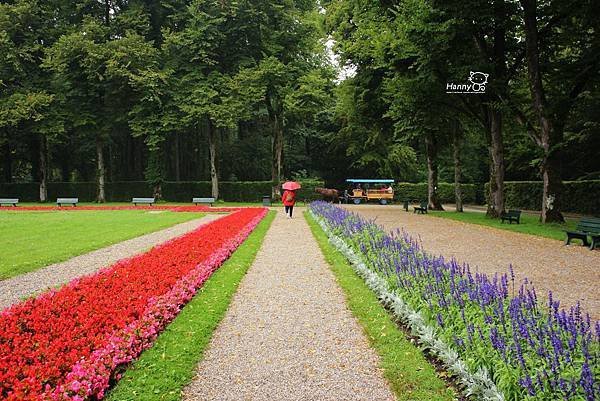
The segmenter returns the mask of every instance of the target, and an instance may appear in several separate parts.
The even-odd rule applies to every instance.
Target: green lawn
[[[500,219],[493,219],[486,217],[485,213],[481,212],[465,212],[461,213],[449,211],[429,211],[429,215],[441,218],[445,218],[460,221],[467,223],[482,225],[496,228],[528,234],[559,240],[564,241],[566,237],[564,230],[569,230],[574,229],[577,223],[577,219],[567,219],[566,224],[540,224],[538,216],[521,213],[521,224],[517,224],[501,223]]]
[[[236,291],[239,283],[251,265],[275,216],[275,212],[271,211],[248,238],[234,253],[207,281],[192,300],[185,306],[177,317],[158,338],[153,347],[145,351],[141,356],[125,373],[123,377],[109,393],[107,401],[138,401],[165,400],[176,401],[181,399],[181,390],[192,380],[197,364],[201,359],[214,331],[228,309],[232,296]]]
[[[457,398],[455,393],[438,375],[433,367],[425,358],[421,350],[406,337],[379,302],[377,298],[360,277],[356,274],[343,255],[333,248],[329,242],[326,235],[309,214],[305,213],[307,220],[316,239],[340,286],[345,293],[348,306],[363,328],[371,346],[380,356],[380,364],[385,376],[398,400],[411,401],[449,401]]]
[[[2,210],[0,214],[0,231],[3,237],[0,243],[0,279],[4,279],[28,272],[52,263],[63,261],[78,255],[186,221],[201,217],[201,213],[185,213],[165,211],[149,211],[145,210],[135,211],[84,211],[62,212],[57,211],[41,212],[14,212]]]

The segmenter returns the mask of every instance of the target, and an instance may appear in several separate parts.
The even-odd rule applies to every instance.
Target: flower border
[[[369,269],[358,254],[340,237],[334,234],[323,217],[316,214],[313,210],[309,209],[310,214],[324,231],[333,246],[346,257],[357,274],[364,280],[367,285],[377,296],[381,303],[387,307],[398,320],[404,323],[411,329],[411,333],[416,336],[424,347],[429,350],[442,361],[445,367],[459,378],[460,382],[464,387],[464,395],[469,396],[475,396],[487,401],[505,401],[504,395],[497,387],[490,377],[487,369],[480,369],[473,373],[464,361],[460,359],[457,352],[449,345],[437,337],[435,327],[427,324],[421,314],[406,303],[388,287],[387,282]]]

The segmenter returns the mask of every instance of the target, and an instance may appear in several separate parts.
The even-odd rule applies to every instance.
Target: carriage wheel
[[[353,198],[353,202],[355,205],[359,205],[361,203],[361,199],[359,198]]]
[[[385,199],[380,199],[379,202],[381,205],[387,205],[388,203],[389,202]]]

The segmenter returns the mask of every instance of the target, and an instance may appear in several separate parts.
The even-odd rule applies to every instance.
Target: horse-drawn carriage
[[[353,187],[345,192],[345,199],[347,203],[351,202],[355,204],[365,203],[371,201],[376,201],[383,205],[385,205],[393,201],[394,195],[392,185],[395,181],[391,179],[347,179],[346,182]]]

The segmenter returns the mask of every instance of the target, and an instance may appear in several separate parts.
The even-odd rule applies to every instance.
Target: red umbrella
[[[282,187],[285,190],[297,190],[301,188],[301,186],[298,182],[288,181],[283,184]]]

